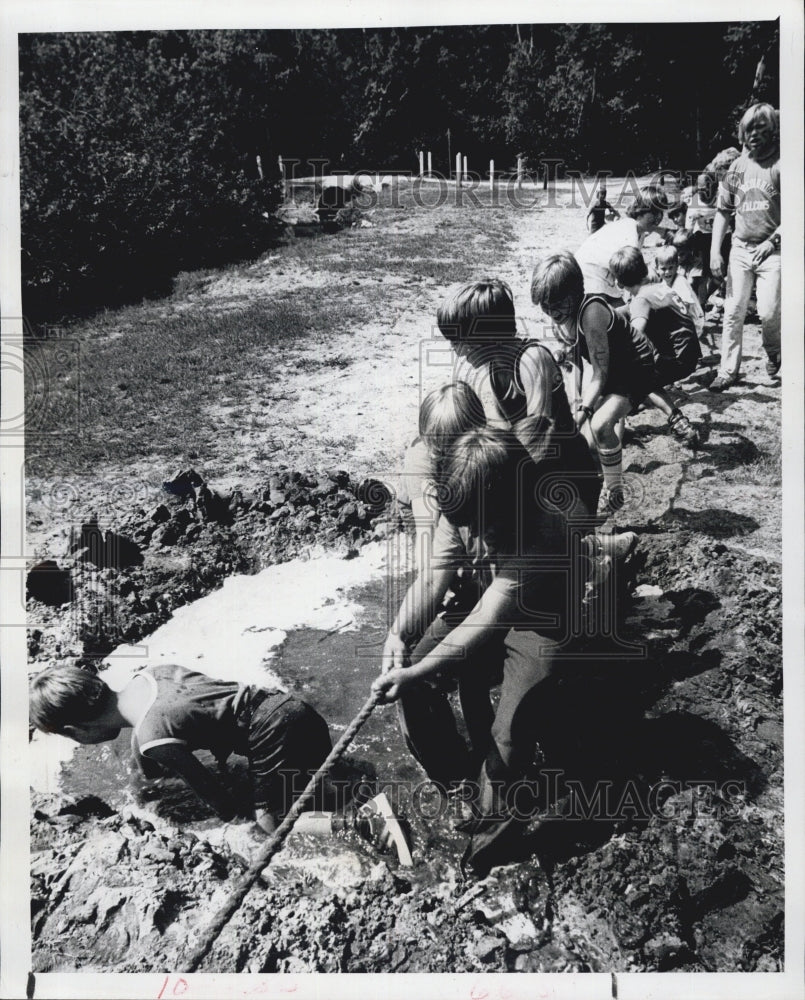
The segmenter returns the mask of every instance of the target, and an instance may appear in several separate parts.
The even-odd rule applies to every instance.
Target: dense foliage
[[[20,84],[23,275],[27,312],[101,302],[148,288],[182,268],[220,262],[266,245],[270,213],[278,199],[277,155],[299,162],[296,173],[309,173],[311,160],[327,160],[333,169],[417,169],[417,150],[431,150],[435,171],[449,175],[456,151],[468,156],[471,170],[485,171],[489,157],[508,170],[521,152],[533,170],[547,156],[580,170],[643,171],[660,166],[688,170],[707,162],[716,149],[733,143],[737,115],[755,97],[778,103],[778,22],[759,23],[532,25],[307,31],[205,31],[26,35],[20,41]]]

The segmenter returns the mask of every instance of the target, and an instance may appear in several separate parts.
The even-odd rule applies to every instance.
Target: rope
[[[213,918],[205,933],[188,958],[187,972],[195,971],[206,956],[223,929],[240,906],[248,893],[272,858],[278,852],[306,805],[313,797],[319,785],[342,755],[371,714],[382,697],[382,692],[374,691],[344,732],[323,763],[311,778],[306,787],[245,873],[236,884],[230,897]]]

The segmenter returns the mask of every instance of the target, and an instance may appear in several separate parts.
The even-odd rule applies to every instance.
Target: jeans
[[[781,288],[780,251],[775,251],[759,264],[751,263],[754,248],[733,239],[728,271],[727,294],[724,314],[720,374],[730,377],[736,377],[741,366],[743,325],[752,290],[756,286],[757,307],[761,325],[763,347],[768,355],[780,353],[781,309]]]

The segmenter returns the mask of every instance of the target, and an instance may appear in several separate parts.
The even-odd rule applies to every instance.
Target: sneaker
[[[668,418],[668,425],[671,432],[675,438],[690,447],[695,448],[700,444],[699,437],[697,432],[688,419],[681,411],[677,410]]]
[[[772,378],[775,378],[779,373],[781,366],[781,356],[779,352],[777,353],[769,353],[765,366],[767,375]]]
[[[607,517],[622,509],[625,503],[625,494],[622,486],[615,486],[610,488],[604,487],[601,492],[597,513],[599,517]]]
[[[606,556],[620,561],[630,555],[636,546],[638,539],[637,533],[633,531],[624,531],[616,534],[612,533],[598,534],[592,536],[597,554],[601,556]]]
[[[737,383],[737,376],[720,374],[717,374],[714,380],[710,383],[708,387],[711,392],[721,392],[731,387]]]
[[[406,867],[413,867],[413,861],[410,846],[410,834],[408,823],[396,816],[385,793],[380,793],[357,810],[355,823],[358,833],[378,850],[385,851],[395,848],[399,863]]]

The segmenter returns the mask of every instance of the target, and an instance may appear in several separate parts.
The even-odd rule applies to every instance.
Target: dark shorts
[[[328,725],[320,714],[307,703],[289,695],[258,691],[254,698],[249,726],[248,747],[249,770],[255,809],[265,809],[272,812],[286,813],[295,799],[304,789],[311,775],[320,767],[332,748]]]

